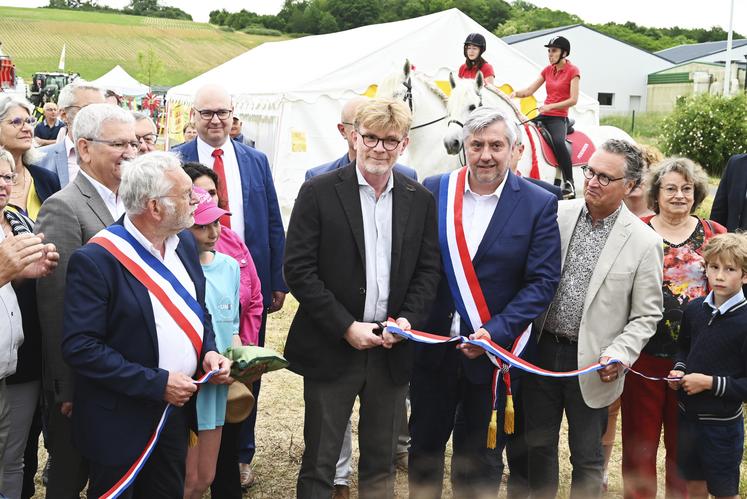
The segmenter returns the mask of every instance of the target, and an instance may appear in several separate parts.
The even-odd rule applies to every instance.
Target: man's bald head
[[[214,84],[209,84],[200,88],[196,93],[191,117],[200,138],[205,142],[214,147],[219,147],[225,144],[232,124],[233,106],[231,97],[224,87]]]
[[[353,133],[354,129],[353,122],[357,111],[360,106],[370,100],[370,99],[361,96],[357,96],[346,102],[341,111],[341,121],[337,126],[339,132],[348,144],[348,156],[351,161],[356,157],[355,148],[354,150],[355,140]]]

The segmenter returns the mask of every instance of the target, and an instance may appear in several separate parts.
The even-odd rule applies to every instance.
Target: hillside
[[[138,77],[137,54],[152,49],[164,66],[163,76],[153,83],[160,85],[177,85],[266,41],[276,41],[283,38],[251,35],[237,32],[227,32],[209,24],[167,19],[66,10],[0,7],[0,40],[3,44],[3,51],[12,57],[19,75],[28,79],[33,72],[43,70],[54,71],[57,67],[62,46],[66,44],[66,70],[79,72],[86,79],[96,79],[118,63],[133,76]]]

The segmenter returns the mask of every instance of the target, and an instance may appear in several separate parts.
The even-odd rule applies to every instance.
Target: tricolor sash
[[[199,303],[164,264],[144,248],[122,225],[111,225],[100,232],[90,239],[89,243],[97,244],[105,249],[141,283],[152,293],[188,338],[194,349],[198,359],[202,350],[202,342],[204,318],[204,312],[202,307]]]

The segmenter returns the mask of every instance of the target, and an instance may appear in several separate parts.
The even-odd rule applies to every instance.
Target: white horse
[[[446,133],[444,137],[444,144],[448,152],[455,155],[462,151],[463,124],[471,112],[478,107],[487,106],[499,108],[520,124],[524,153],[518,165],[519,171],[525,176],[531,176],[534,167],[540,179],[552,183],[557,179],[561,179],[560,169],[549,162],[546,156],[548,146],[543,147],[544,141],[536,124],[528,119],[516,106],[507,95],[494,86],[484,82],[482,76],[479,72],[476,79],[455,79],[450,75],[452,90],[447,106],[449,117]],[[635,143],[627,133],[615,127],[604,126],[600,127],[586,127],[567,138],[574,143],[572,152],[574,184],[578,187],[583,185],[584,179],[580,166],[584,165],[596,146],[610,138],[618,138]]]
[[[449,98],[436,84],[420,73],[412,70],[410,62],[406,61],[403,70],[388,76],[378,85],[377,96],[402,100],[410,107],[414,119],[409,133],[410,141],[401,162],[416,169],[421,180],[431,175],[452,170],[460,166],[456,157],[448,154],[443,144],[443,138],[446,131],[447,117],[446,104]]]

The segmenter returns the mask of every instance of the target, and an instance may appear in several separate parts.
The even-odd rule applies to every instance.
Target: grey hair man
[[[132,113],[135,120],[135,129],[136,137],[139,142],[138,154],[141,155],[146,153],[155,151],[158,138],[157,128],[151,117],[141,112],[134,112]]]
[[[68,263],[72,253],[102,229],[124,215],[124,206],[118,192],[123,164],[135,157],[138,146],[131,113],[113,105],[96,103],[86,106],[78,112],[73,129],[73,135],[80,172],[70,184],[45,202],[40,211],[36,226],[37,232],[43,232],[49,241],[56,245],[60,254],[60,266],[54,274],[37,282],[37,296],[43,342],[43,385],[48,406],[48,445],[53,464],[50,468],[47,490],[51,497],[71,497],[80,492],[85,484],[87,469],[78,450],[72,444],[70,418],[73,402],[73,373],[62,358],[61,347],[64,297]]]
[[[557,293],[547,310],[535,324],[535,337],[538,341],[535,363],[542,368],[554,371],[569,371],[598,362],[607,366],[599,371],[572,378],[552,378],[533,375],[526,376],[524,402],[527,444],[529,451],[529,481],[533,498],[555,497],[558,485],[558,433],[563,413],[567,414],[573,474],[571,496],[600,497],[604,460],[601,445],[601,438],[607,423],[607,407],[622,394],[624,382],[624,365],[632,365],[655,330],[662,315],[662,243],[660,237],[627,209],[622,200],[640,182],[643,166],[642,154],[635,146],[620,140],[608,140],[595,152],[585,168],[584,199],[560,202],[558,216],[562,244],[563,272]]]
[[[84,108],[90,104],[97,103],[104,103],[104,93],[102,89],[81,81],[77,81],[66,86],[61,90],[57,104],[60,119],[65,125],[64,140],[43,147],[38,150],[46,154],[39,166],[56,173],[60,181],[60,185],[63,187],[73,180],[79,171],[77,154],[73,140],[73,126],[76,115]]]

